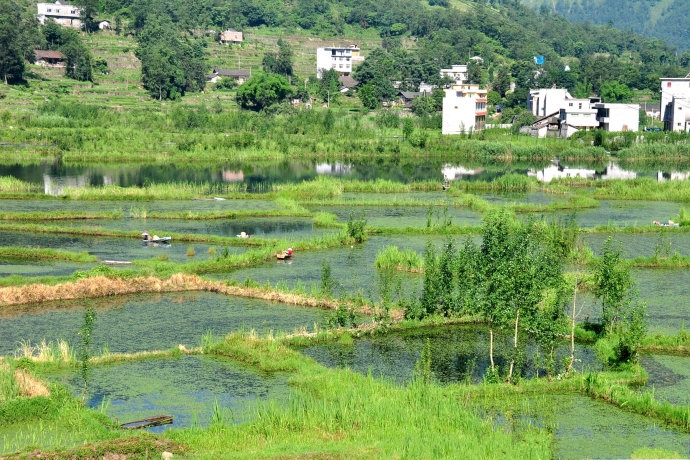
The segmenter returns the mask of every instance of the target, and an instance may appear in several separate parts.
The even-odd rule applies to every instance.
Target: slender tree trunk
[[[494,327],[490,326],[490,361],[492,373],[495,369],[495,366],[493,356],[493,328]]]
[[[514,346],[513,355],[511,359],[510,367],[507,379],[509,381],[511,380],[515,362],[515,358],[517,354],[518,342],[518,337],[519,315],[520,311],[519,308],[516,312],[515,326],[514,333]]]
[[[576,303],[577,285],[577,276],[575,279],[575,285],[573,302],[571,316],[571,353],[570,362],[567,371],[568,376],[572,372],[574,364],[575,356],[575,340],[574,336],[575,328]]]

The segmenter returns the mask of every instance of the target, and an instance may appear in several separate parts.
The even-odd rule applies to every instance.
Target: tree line
[[[601,304],[601,314],[598,322],[581,321],[582,334],[592,339],[601,338],[601,357],[605,364],[615,366],[633,362],[637,359],[637,349],[646,332],[645,305],[639,301],[629,267],[622,260],[620,246],[610,239],[606,241],[595,270],[589,274],[565,274],[564,265],[577,240],[578,229],[574,221],[565,222],[519,221],[508,209],[487,212],[482,225],[482,242],[478,245],[469,239],[459,246],[450,239],[439,252],[430,242],[425,251],[423,291],[417,302],[407,308],[406,316],[418,319],[433,315],[447,316],[478,315],[487,326],[489,333],[490,379],[504,378],[509,381],[520,377],[528,342],[535,343],[536,367],[545,369],[549,376],[570,371],[575,360],[574,339],[577,314],[573,296],[587,284]],[[501,375],[494,359],[494,344],[497,331],[512,335],[512,350],[507,367]],[[565,363],[556,361],[555,348],[569,335],[573,336],[571,358]]]

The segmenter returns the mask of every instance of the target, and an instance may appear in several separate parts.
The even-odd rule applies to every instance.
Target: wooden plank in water
[[[164,425],[173,423],[173,417],[168,415],[159,415],[139,420],[121,424],[120,427],[124,429],[139,429],[148,427]]]
[[[131,261],[127,261],[109,260],[105,260],[101,263],[108,265],[128,265],[133,263]]]

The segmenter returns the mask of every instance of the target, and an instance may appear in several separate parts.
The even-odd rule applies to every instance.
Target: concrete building
[[[480,89],[479,85],[473,84],[458,84],[449,89],[445,89],[445,95],[443,101],[442,130],[442,134],[455,134],[468,133],[484,129],[487,111],[487,89]]]
[[[640,106],[636,104],[620,104],[602,103],[599,97],[583,98],[575,98],[570,95],[566,88],[553,88],[530,90],[527,107],[538,119],[529,129],[529,133],[535,137],[556,137],[567,138],[579,130],[601,129],[614,132],[623,131],[639,131],[639,114]]]
[[[67,4],[62,4],[59,0],[54,3],[37,3],[37,17],[40,23],[44,25],[46,20],[52,20],[63,26],[71,27],[79,29],[82,25],[80,18],[81,12],[81,8]]]
[[[664,122],[664,129],[669,131],[686,132],[690,132],[690,74],[684,78],[661,78],[661,104],[660,106],[661,118]]]
[[[240,85],[242,84],[251,77],[251,73],[249,70],[233,69],[220,69],[214,68],[211,74],[207,76],[207,80],[213,83],[216,83],[222,79],[227,78],[232,79]]]
[[[237,31],[233,29],[229,28],[220,34],[220,38],[219,42],[222,44],[241,44],[243,41],[243,32]]]
[[[601,129],[612,132],[631,131],[639,131],[639,124],[640,108],[639,104],[607,103],[596,103],[592,106],[597,110],[596,118]]]
[[[453,80],[457,84],[461,84],[467,81],[468,65],[451,65],[451,69],[440,69],[440,77],[448,77]]]
[[[317,48],[317,77],[321,78],[324,70],[334,69],[343,75],[348,75],[352,72],[353,62],[360,60],[360,48],[355,44],[343,47],[329,47]]]

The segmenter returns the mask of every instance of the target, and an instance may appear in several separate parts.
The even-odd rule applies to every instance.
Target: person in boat
[[[286,255],[284,256],[291,257],[293,255],[293,251],[292,248],[288,248],[288,249],[283,251],[283,253]]]
[[[444,182],[442,187],[444,191],[450,188],[450,186],[449,182]]]
[[[251,236],[252,235],[247,233],[243,231],[241,233],[237,235],[237,237],[242,238],[250,238]]]
[[[150,236],[148,232],[143,232],[142,235],[141,235],[144,241],[156,241],[160,239],[158,235],[153,235],[153,237]]]

